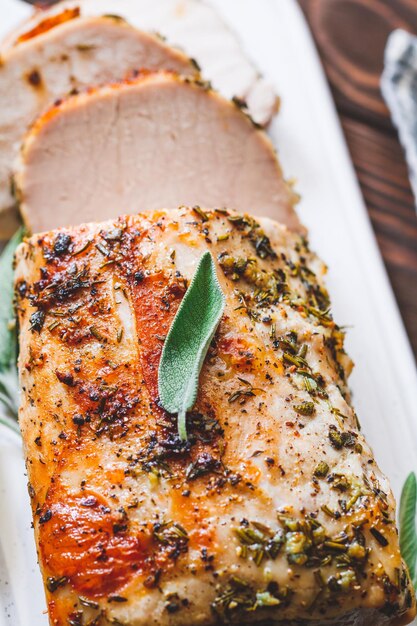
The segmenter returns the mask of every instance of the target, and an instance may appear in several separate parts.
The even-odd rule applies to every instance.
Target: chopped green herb
[[[342,434],[337,428],[333,426],[329,430],[328,436],[331,444],[334,448],[339,450],[339,449],[343,448],[343,441]]]
[[[46,586],[49,592],[51,593],[55,592],[58,588],[64,586],[68,581],[67,577],[63,576],[61,577],[48,577],[46,581]]]
[[[14,276],[13,263],[15,250],[23,239],[25,229],[21,227],[11,239],[0,256],[0,289],[1,293],[0,304],[0,402],[5,410],[0,419],[0,423],[9,427],[17,433],[21,433],[16,421],[18,408],[18,380],[16,364],[17,354],[17,344],[15,315],[13,303],[14,295]]]
[[[83,252],[91,245],[92,241],[93,240],[87,240],[83,245],[82,247],[72,253],[72,256],[76,256],[82,253]]]
[[[236,576],[232,576],[229,581],[228,585],[222,589],[212,604],[212,610],[218,617],[222,623],[227,623],[231,620],[235,623],[246,623],[246,620],[236,622],[232,617],[241,612],[252,612],[259,608],[283,605],[284,606],[288,604],[290,597],[290,589],[286,588],[279,588],[277,584],[271,582],[266,589],[255,591],[248,582]]]
[[[359,452],[363,449],[356,441],[357,436],[355,432],[348,431],[340,432],[334,425],[330,425],[328,436],[332,446],[336,449],[340,449],[344,447],[349,448],[356,448],[356,446],[360,446],[356,451]]]
[[[321,510],[329,517],[334,518],[332,519],[337,519],[340,517],[340,513],[331,509],[330,508],[328,505],[322,505]]]
[[[239,379],[245,386],[230,394],[228,400],[229,404],[234,402],[239,401],[239,404],[243,404],[246,400],[248,397],[253,397],[257,394],[254,392],[259,392],[263,390],[254,388],[251,383],[242,378],[239,377]]]
[[[95,243],[95,248],[104,256],[108,257],[110,253],[110,250],[105,246],[101,243],[99,241],[96,245]]]
[[[95,337],[98,341],[105,342],[106,340],[105,336],[94,326],[91,326],[90,329],[91,334]]]
[[[329,470],[329,465],[324,461],[320,461],[322,462],[319,462],[314,471],[314,475],[317,477],[324,477],[328,474]]]
[[[308,364],[302,356],[300,356],[288,353],[289,352],[284,352],[283,355],[284,361],[290,365],[294,365],[298,368],[309,368]]]
[[[300,404],[296,405],[293,406],[294,410],[298,413],[305,416],[310,416],[314,413],[315,409],[315,406],[313,402],[305,401]]]
[[[240,527],[233,529],[241,545],[240,546],[239,554],[241,558],[246,558],[250,555],[256,565],[260,565],[265,557],[274,560],[277,556],[284,541],[284,537],[281,530],[273,531],[267,527],[256,522],[246,523]]]
[[[189,538],[187,532],[179,523],[170,521],[162,524],[158,523],[155,524],[153,530],[153,535],[155,539],[163,545],[175,548],[175,554],[179,555],[179,553],[187,551]]]
[[[194,212],[201,218],[202,222],[206,222],[209,221],[209,218],[207,214],[198,206],[194,206],[193,209]]]
[[[370,530],[371,533],[381,546],[386,547],[389,543],[385,536],[375,527],[371,527]]]

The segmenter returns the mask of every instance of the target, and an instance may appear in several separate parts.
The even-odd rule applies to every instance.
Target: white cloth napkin
[[[397,29],[390,34],[386,45],[384,69],[381,80],[381,89],[385,100],[390,110],[394,124],[398,129],[400,140],[405,150],[411,183],[417,206],[417,37],[401,29]]]

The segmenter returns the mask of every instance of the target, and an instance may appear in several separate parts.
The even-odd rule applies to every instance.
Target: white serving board
[[[270,131],[287,176],[298,178],[297,188],[302,195],[300,213],[303,221],[309,227],[312,246],[329,265],[328,283],[338,324],[349,325],[347,348],[357,365],[351,379],[355,405],[365,433],[382,468],[389,477],[397,498],[408,471],[417,470],[417,372],[413,356],[368,218],[334,106],[315,47],[296,0],[211,0],[228,23],[237,31],[247,51],[282,97],[282,108]],[[20,443],[17,437],[2,429],[0,435],[0,626],[46,626],[45,603],[37,565]],[[0,0],[0,37],[24,15],[27,8],[16,0]]]

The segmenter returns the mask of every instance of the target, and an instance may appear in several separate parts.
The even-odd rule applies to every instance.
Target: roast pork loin
[[[19,365],[22,396],[20,414],[40,564],[45,583],[51,625],[198,626],[261,624],[320,626],[382,626],[407,624],[415,614],[414,593],[399,550],[393,495],[362,434],[351,405],[346,381],[351,365],[343,349],[343,333],[331,318],[329,298],[323,282],[324,266],[309,249],[305,239],[274,222],[229,212],[185,209],[155,211],[102,223],[58,230],[31,237],[17,252],[16,286],[20,331]],[[188,440],[178,438],[177,416],[164,413],[158,398],[158,365],[166,334],[203,252],[211,251],[226,300],[225,312],[202,369],[197,401],[187,417]],[[164,187],[164,168],[159,166],[160,189]]]
[[[9,46],[2,51],[0,61],[0,238],[6,238],[13,233],[17,225],[17,215],[11,180],[11,171],[23,137],[31,124],[58,99],[72,91],[122,78],[140,68],[172,70],[185,75],[198,76],[198,71],[195,65],[185,54],[168,46],[158,37],[135,29],[122,20],[110,17],[79,17],[79,11],[68,11],[55,20],[21,35],[17,45]]]
[[[294,207],[296,196],[284,179],[271,141],[236,104],[225,99],[206,85],[168,72],[144,73],[134,80],[121,82],[72,96],[57,104],[37,121],[27,136],[22,148],[15,178],[15,188],[25,222],[33,233],[82,222],[114,218],[121,214],[162,207],[175,208],[182,204],[220,207],[225,206],[278,219],[292,229],[301,229]]]
[[[55,4],[48,9],[37,10],[33,17],[9,35],[2,48],[12,45],[28,32],[36,31],[39,27],[43,28],[60,15],[76,10],[83,16],[100,16],[104,14],[116,14],[126,19],[133,25],[143,30],[161,33],[171,45],[179,46],[191,57],[196,59],[204,75],[222,95],[230,99],[235,98],[244,103],[253,119],[261,125],[267,125],[278,109],[279,101],[273,86],[263,77],[247,56],[234,32],[225,24],[216,10],[210,3],[197,0],[69,0]]]

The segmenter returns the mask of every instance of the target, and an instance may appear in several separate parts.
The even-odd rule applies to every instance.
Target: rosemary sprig
[[[18,409],[18,382],[16,362],[17,356],[16,322],[13,302],[14,294],[14,278],[13,263],[15,250],[23,239],[24,231],[21,227],[11,239],[0,256],[0,291],[2,295],[0,299],[0,403],[1,407],[0,418],[0,423],[11,428],[16,432],[20,432],[16,422]]]

